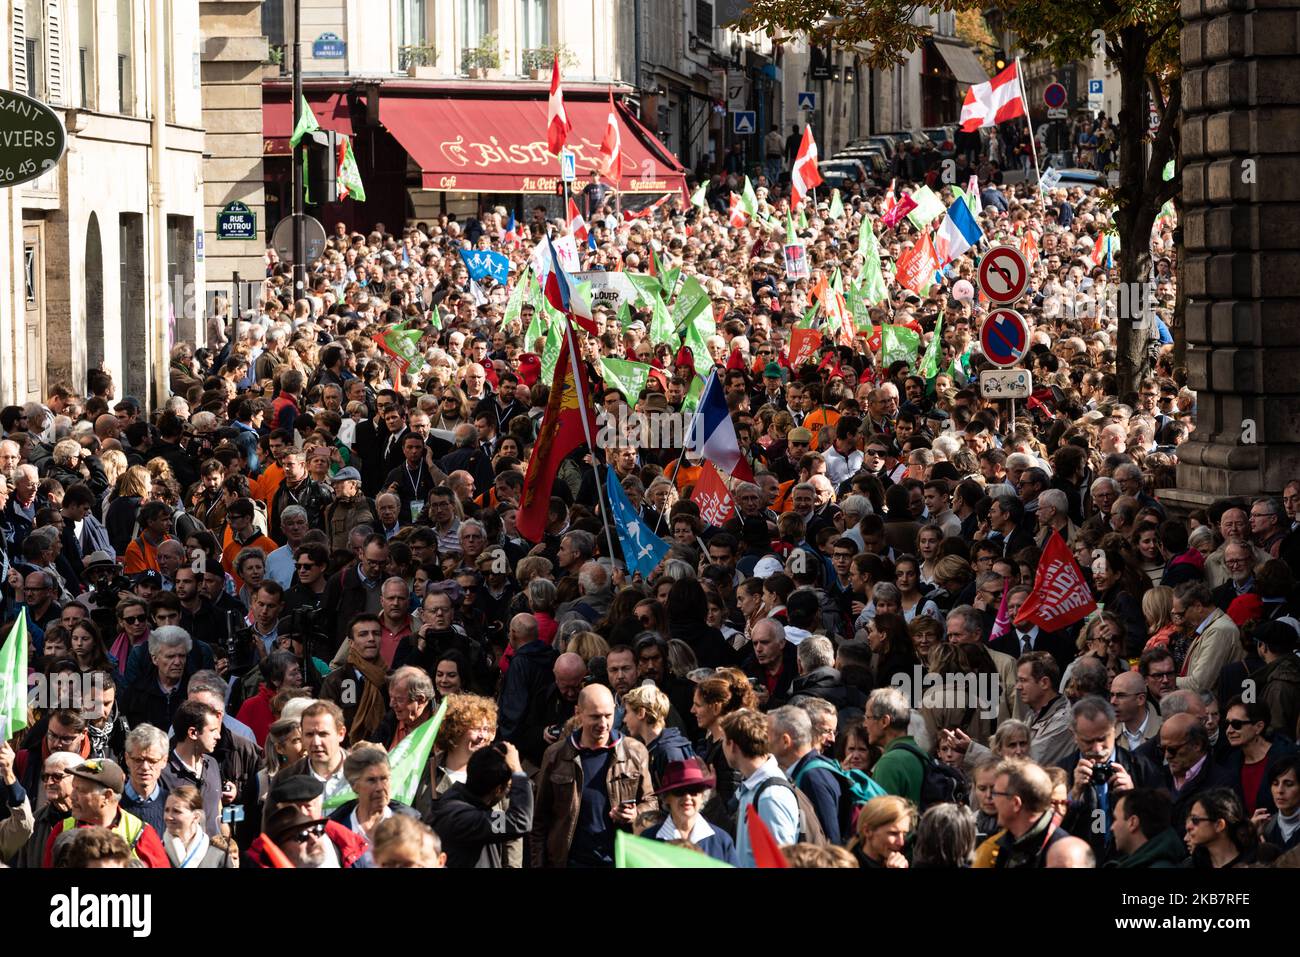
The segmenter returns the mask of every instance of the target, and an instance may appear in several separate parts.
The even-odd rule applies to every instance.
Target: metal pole
[[[1037,196],[1041,208],[1043,204],[1043,188],[1041,180],[1041,174],[1036,149],[1036,143],[1030,113],[1030,106],[1023,80],[1023,76],[1019,57],[1016,57],[1016,74],[1029,135],[1036,176]]]
[[[232,275],[232,296],[230,303],[228,321],[229,329],[227,335],[229,343],[232,347],[237,329],[238,311],[241,307],[242,293],[240,274],[236,270]]]
[[[604,479],[597,461],[595,440],[592,436],[586,408],[580,416],[587,445],[589,449],[596,487],[596,491],[610,559],[612,565],[614,558],[613,541],[609,526],[609,508],[606,503],[607,499],[603,489]],[[583,381],[581,362],[573,332],[571,319],[566,315],[564,319],[566,336],[570,353],[571,366],[574,377],[575,387],[580,387]],[[626,571],[627,563],[625,555],[624,566]],[[589,394],[584,400],[590,402]]]
[[[291,151],[293,205],[293,269],[295,302],[305,296],[306,265],[304,261],[305,249],[305,220],[303,171],[300,158],[305,149],[300,142],[299,147]],[[303,104],[301,50],[301,14],[302,0],[294,0],[294,44],[292,65],[293,111],[295,130],[301,121]]]

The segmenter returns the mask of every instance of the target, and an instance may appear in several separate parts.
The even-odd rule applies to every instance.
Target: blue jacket
[[[647,746],[652,777],[655,785],[659,786],[669,763],[676,761],[684,761],[695,756],[695,752],[691,744],[677,727],[667,726],[656,739]]]
[[[814,767],[805,771],[806,767],[819,755],[815,750],[811,750],[787,770],[787,777],[810,799],[829,844],[839,845],[843,843],[842,823],[841,818],[841,806],[842,790],[839,778],[832,772],[824,767]]]

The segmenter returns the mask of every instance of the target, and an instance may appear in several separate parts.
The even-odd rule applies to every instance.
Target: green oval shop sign
[[[56,166],[65,149],[66,134],[60,117],[45,104],[13,91],[0,89],[0,187],[10,187],[36,178]]]

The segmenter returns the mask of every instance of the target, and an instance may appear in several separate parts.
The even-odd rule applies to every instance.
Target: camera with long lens
[[[91,609],[91,618],[103,634],[116,634],[118,630],[116,609],[123,593],[132,593],[134,586],[132,581],[123,574],[117,573],[109,577],[105,577],[91,587],[86,596]]]
[[[313,672],[310,662],[312,657],[319,657],[327,661],[331,658],[335,649],[332,633],[329,628],[330,616],[324,609],[302,605],[280,619],[276,633],[282,638],[293,638],[302,644],[302,671],[305,681]]]
[[[253,644],[256,639],[252,629],[243,618],[228,610],[225,615],[225,627],[222,642],[224,655],[228,664],[228,675],[241,678],[255,667],[258,659]]]

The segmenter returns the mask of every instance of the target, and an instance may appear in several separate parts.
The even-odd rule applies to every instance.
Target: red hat
[[[540,376],[541,370],[541,357],[532,353],[524,353],[517,356],[517,372],[520,379],[524,384],[530,387],[534,385]]]
[[[1233,599],[1227,610],[1227,614],[1238,627],[1243,626],[1246,622],[1259,620],[1263,614],[1262,600],[1258,594],[1249,593],[1240,595]]]
[[[729,356],[726,367],[729,370],[739,370],[744,371],[744,360],[739,348],[734,348]]]
[[[692,350],[689,347],[683,346],[679,348],[674,364],[675,367],[693,367],[694,363]]]
[[[711,788],[715,786],[716,780],[702,760],[696,756],[687,760],[669,762],[665,770],[660,788],[653,793],[657,795],[695,788]]]

